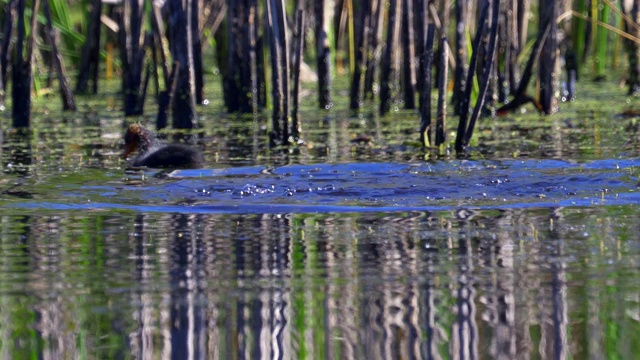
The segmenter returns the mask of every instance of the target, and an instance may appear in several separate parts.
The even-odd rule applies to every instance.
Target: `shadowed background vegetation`
[[[0,46],[0,67],[3,91],[12,83],[10,103],[14,127],[30,126],[31,95],[58,91],[65,110],[76,110],[75,94],[99,94],[101,78],[122,77],[122,110],[127,117],[143,115],[145,100],[151,96],[157,103],[157,129],[167,128],[170,113],[174,129],[198,128],[197,107],[205,101],[209,74],[220,71],[225,109],[231,113],[257,113],[271,109],[270,144],[287,145],[303,140],[304,121],[298,118],[298,103],[302,81],[316,83],[317,108],[329,111],[333,106],[335,78],[349,77],[349,107],[356,113],[375,103],[381,116],[400,108],[415,109],[421,145],[446,153],[452,143],[460,154],[467,150],[479,117],[489,115],[506,115],[524,106],[551,116],[563,101],[576,101],[577,81],[604,81],[612,68],[624,70],[627,89],[632,95],[640,90],[640,70],[637,16],[640,6],[636,0],[517,1],[495,0],[461,1],[446,0],[332,1],[238,1],[192,0],[184,1],[52,0],[48,1],[6,0],[2,1],[2,42]],[[457,122],[455,143],[447,139],[447,116],[453,114]]]

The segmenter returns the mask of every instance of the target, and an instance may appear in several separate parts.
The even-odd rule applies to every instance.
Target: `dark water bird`
[[[203,157],[200,151],[192,147],[182,144],[166,144],[158,140],[154,133],[139,124],[132,124],[128,128],[125,134],[125,146],[124,159],[137,150],[139,154],[132,162],[132,166],[144,166],[152,168],[165,168],[190,169],[201,168],[203,165]]]

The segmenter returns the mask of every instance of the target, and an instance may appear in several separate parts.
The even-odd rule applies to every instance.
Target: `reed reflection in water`
[[[603,207],[587,209],[529,209],[427,213],[386,213],[246,215],[139,214],[129,215],[95,213],[36,216],[2,215],[3,230],[0,281],[0,357],[15,358],[34,355],[43,358],[319,358],[452,358],[581,357],[629,356],[640,349],[640,276],[636,273],[640,260],[640,245],[633,235],[639,233],[638,210],[631,207]]]

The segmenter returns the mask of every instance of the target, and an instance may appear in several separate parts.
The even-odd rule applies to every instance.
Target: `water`
[[[551,119],[485,121],[479,131],[481,145],[470,159],[436,158],[411,144],[416,120],[407,114],[381,119],[366,117],[356,120],[335,113],[331,119],[306,118],[306,145],[295,152],[268,150],[264,120],[218,118],[205,128],[199,145],[205,150],[207,169],[163,173],[128,169],[120,159],[122,119],[110,112],[44,121],[26,138],[5,130],[2,152],[3,177],[0,181],[0,358],[9,358],[368,358],[633,358],[640,350],[640,195],[640,146],[634,119],[595,116],[584,121],[579,108]],[[350,142],[358,133],[373,138],[372,144]]]

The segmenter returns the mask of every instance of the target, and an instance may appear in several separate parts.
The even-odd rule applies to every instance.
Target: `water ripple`
[[[59,209],[106,209],[115,208],[155,212],[187,212],[252,213],[410,211],[427,211],[466,208],[488,209],[627,204],[639,203],[638,182],[639,159],[626,160],[605,160],[581,163],[555,160],[462,161],[412,164],[384,163],[292,165],[273,168],[252,166],[231,168],[178,171],[163,177],[144,176],[143,180],[126,183],[94,184],[78,187],[58,187],[59,193],[50,195],[49,199],[40,196],[32,201],[5,204],[4,207]],[[80,203],[77,199],[89,199]]]

